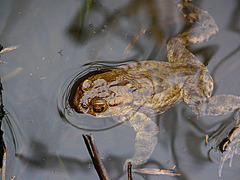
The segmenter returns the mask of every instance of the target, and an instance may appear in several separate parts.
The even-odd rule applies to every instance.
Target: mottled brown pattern
[[[195,43],[204,42],[217,33],[218,28],[214,20],[207,12],[187,3],[181,4],[177,1],[177,6],[179,9],[190,22],[195,22],[196,26],[177,36],[170,39],[167,45],[168,55],[168,62],[164,62],[152,60],[144,61],[121,66],[115,70],[90,77],[79,86],[75,95],[74,104],[79,111],[99,117],[117,117],[122,121],[130,120],[129,122],[136,132],[135,154],[132,158],[127,160],[137,165],[145,163],[149,158],[153,151],[157,142],[158,127],[151,120],[147,115],[157,113],[161,114],[170,108],[183,101],[192,109],[194,113],[201,115],[221,115],[229,113],[240,107],[240,97],[232,95],[220,95],[211,97],[213,88],[213,81],[206,67],[190,52],[185,47],[190,43]]]

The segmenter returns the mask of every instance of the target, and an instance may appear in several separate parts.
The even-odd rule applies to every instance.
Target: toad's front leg
[[[135,149],[134,156],[131,158],[126,160],[125,165],[124,163],[124,168],[127,166],[128,162],[132,162],[131,163],[136,165],[140,165],[148,161],[157,143],[157,139],[158,129],[157,125],[148,117],[142,113],[137,112],[136,111],[129,121],[130,125],[133,127],[136,132],[135,145]]]

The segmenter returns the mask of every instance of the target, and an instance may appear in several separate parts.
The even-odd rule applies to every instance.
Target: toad
[[[91,76],[82,82],[77,89],[74,98],[73,103],[78,112],[82,112],[97,117],[112,117],[120,121],[128,121],[136,133],[135,142],[135,152],[132,158],[126,160],[126,165],[129,161],[133,164],[138,165],[145,163],[150,157],[157,143],[158,126],[151,120],[150,116],[156,114],[162,114],[168,109],[183,101],[190,107],[195,114],[203,116],[215,116],[224,115],[232,112],[240,107],[240,97],[238,96],[227,94],[212,96],[213,86],[213,80],[206,66],[197,59],[186,47],[191,43],[200,43],[206,41],[218,32],[218,28],[212,16],[206,11],[204,11],[187,2],[181,3],[177,0],[177,6],[180,11],[190,22],[195,23],[195,27],[189,29],[176,37],[171,38],[167,44],[168,58],[168,62],[164,62],[153,60],[142,61],[121,66],[111,71]]]

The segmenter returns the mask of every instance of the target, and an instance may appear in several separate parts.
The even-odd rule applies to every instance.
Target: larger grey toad
[[[121,66],[112,71],[92,76],[87,79],[79,85],[74,98],[74,104],[79,112],[83,112],[98,117],[117,117],[122,121],[130,120],[129,122],[136,132],[135,152],[133,157],[126,160],[125,164],[130,161],[136,165],[144,164],[150,157],[157,143],[158,126],[147,116],[156,113],[160,114],[164,112],[168,109],[183,101],[198,115],[205,115],[216,116],[230,113],[240,107],[240,96],[228,95],[229,94],[212,96],[213,85],[213,81],[206,67],[190,52],[185,48],[191,43],[197,43],[206,41],[213,35],[217,33],[218,29],[214,19],[208,13],[186,2],[182,4],[177,0],[177,6],[179,9],[189,21],[194,22],[197,26],[171,39],[167,44],[168,56],[168,62],[163,62],[151,60],[134,63],[127,65]]]

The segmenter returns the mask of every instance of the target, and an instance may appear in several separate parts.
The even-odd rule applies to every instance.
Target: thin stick
[[[1,172],[3,167],[3,163],[4,164],[6,163],[6,159],[4,159],[4,154],[6,158],[6,156],[5,152],[6,154],[5,146],[3,138],[3,132],[0,128],[0,173]],[[5,114],[5,112],[3,108],[4,106],[3,107],[2,91],[3,90],[1,80],[0,78],[0,127],[2,126],[2,121]],[[6,174],[2,173],[2,178],[5,179],[5,176],[4,175]],[[5,169],[3,169],[4,173],[5,172]]]
[[[5,106],[3,106],[2,93],[2,89],[3,91],[1,80],[0,78],[0,124],[5,114],[3,107]]]
[[[94,139],[92,135],[92,134],[90,135],[82,135],[86,145],[91,158],[93,162],[95,168],[97,172],[100,179],[103,180],[109,180],[108,174],[105,168],[98,151],[94,141]]]
[[[180,176],[180,175],[179,173],[175,173],[171,170],[158,169],[144,168],[142,169],[134,169],[131,171],[138,173],[147,174],[162,175],[176,176]]]
[[[132,180],[132,172],[131,168],[132,166],[131,162],[129,162],[128,165],[128,180]]]

